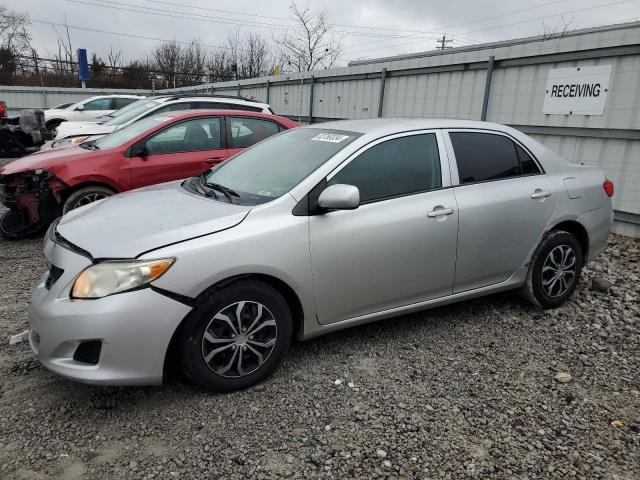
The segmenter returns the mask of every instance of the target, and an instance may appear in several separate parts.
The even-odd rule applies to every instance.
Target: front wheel
[[[582,250],[579,243],[573,235],[565,231],[552,231],[544,238],[534,254],[529,269],[526,282],[522,289],[524,296],[534,305],[543,308],[555,308],[564,303],[574,291],[578,283],[582,267]]]
[[[69,196],[64,203],[63,208],[63,215],[74,209],[94,202],[115,194],[114,191],[106,187],[96,185],[94,186],[90,186],[79,189],[69,195]]]
[[[180,350],[183,369],[188,377],[203,389],[216,392],[228,392],[247,388],[261,382],[275,370],[288,350],[292,334],[292,317],[287,302],[278,291],[266,283],[254,280],[240,280],[211,294],[202,304],[198,306],[186,321],[180,339]]]

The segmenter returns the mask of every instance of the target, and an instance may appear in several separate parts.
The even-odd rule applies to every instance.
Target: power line
[[[237,19],[220,17],[184,12],[176,12],[169,10],[109,0],[65,0],[68,2],[79,4],[126,11],[132,12],[166,17],[174,19],[175,18],[228,25],[233,25],[242,27],[263,28],[279,30],[302,29],[300,26],[283,26],[279,24],[268,23]],[[336,32],[351,36],[379,37],[394,38],[407,38],[407,35],[398,35],[379,33],[359,32],[355,32],[343,30],[336,30]],[[96,2],[105,2],[103,3],[94,3]]]
[[[71,29],[87,31],[95,33],[99,33],[119,36],[139,39],[163,42],[175,42],[179,44],[190,45],[192,44],[192,42],[164,39],[166,38],[152,37],[121,32],[117,32],[106,30],[61,23],[59,23],[35,19],[31,19],[31,22],[61,27],[67,27]],[[207,48],[222,49],[229,49],[229,47],[219,45],[199,44]],[[242,51],[241,47],[239,50]]]
[[[593,6],[547,16],[510,23],[493,26],[466,32],[463,32],[464,35],[498,28],[505,28],[511,26],[552,18],[558,17],[569,14],[616,5],[633,2],[637,0],[620,0],[622,1],[610,2],[610,3]],[[384,49],[391,47],[393,48],[417,43],[417,41],[408,42],[392,45],[386,45],[383,47],[379,47],[353,52],[351,54],[355,54]],[[452,34],[450,35],[454,36],[457,34]]]

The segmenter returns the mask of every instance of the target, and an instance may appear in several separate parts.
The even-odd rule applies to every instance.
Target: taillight
[[[603,186],[604,190],[608,197],[613,197],[614,193],[614,183],[607,179],[604,183]]]
[[[2,101],[0,101],[0,117],[5,117],[6,115],[6,102]]]

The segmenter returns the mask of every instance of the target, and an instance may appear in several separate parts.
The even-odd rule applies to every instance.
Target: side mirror
[[[84,109],[84,105],[80,105],[74,110],[79,111],[83,111]]]
[[[132,147],[130,156],[133,157],[145,157],[149,156],[150,153],[146,145],[142,144],[137,144]]]
[[[318,199],[318,206],[324,209],[337,210],[350,210],[357,209],[360,204],[360,196],[358,188],[352,185],[342,184],[334,184],[323,190]]]

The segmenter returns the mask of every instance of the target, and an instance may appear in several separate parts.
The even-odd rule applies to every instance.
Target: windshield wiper
[[[203,188],[205,185],[204,174],[197,176],[192,178],[197,181],[193,182],[195,188],[202,194],[207,197],[212,197],[216,199],[218,198],[218,196],[213,189],[205,190],[207,189]]]
[[[231,189],[222,185],[216,183],[212,183],[204,181],[203,185],[212,189],[222,192],[224,196],[228,199],[229,203],[234,203],[232,197],[236,197],[239,198],[240,196],[238,193]]]

